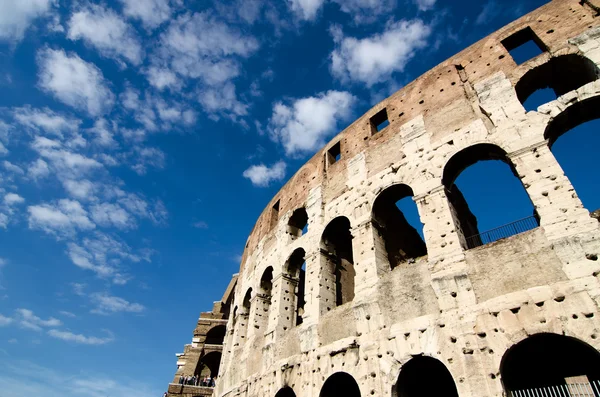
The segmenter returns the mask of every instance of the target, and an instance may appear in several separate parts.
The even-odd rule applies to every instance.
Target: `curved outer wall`
[[[533,333],[551,332],[575,337],[598,349],[600,344],[595,334],[600,327],[598,312],[600,262],[592,258],[600,252],[599,223],[586,211],[550,150],[545,134],[546,127],[568,108],[600,95],[600,81],[590,82],[529,113],[524,110],[514,87],[527,72],[565,54],[579,54],[600,66],[600,29],[593,1],[555,0],[492,34],[433,69],[370,110],[331,141],[296,173],[272,200],[258,220],[247,242],[237,282],[215,396],[273,396],[286,385],[298,396],[318,396],[328,376],[343,370],[354,377],[363,395],[391,396],[402,366],[416,354],[438,358],[451,373],[460,396],[499,396],[503,394],[500,364],[506,350]],[[480,142],[496,145],[507,155],[539,215],[540,228],[470,250],[464,248],[464,237],[455,225],[454,214],[442,182],[445,166],[453,155]],[[373,202],[384,189],[397,183],[411,186],[424,230],[428,255],[391,269],[381,251],[371,218]],[[332,302],[321,238],[328,223],[342,215],[350,220],[355,273],[354,300],[337,307]],[[290,290],[294,288],[285,263],[297,247],[306,251],[306,286],[303,324],[289,327]],[[501,41],[529,26],[548,50],[519,66],[514,62]],[[288,221],[294,210],[305,206],[308,216],[308,233],[294,239],[288,232]],[[260,280],[268,266],[273,268],[270,308],[261,292]],[[370,119],[385,107],[391,124],[375,134]],[[341,160],[329,165],[327,151],[340,142]],[[245,312],[243,299],[250,288],[250,309]],[[573,312],[587,314],[572,320]]]

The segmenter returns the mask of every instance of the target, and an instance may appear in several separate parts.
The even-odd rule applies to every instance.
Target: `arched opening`
[[[331,273],[335,282],[333,289],[335,292],[335,301],[337,306],[347,303],[353,300],[354,296],[355,274],[353,259],[352,238],[350,221],[345,217],[338,217],[329,223],[325,229],[321,241],[321,254],[325,261],[327,268]]]
[[[423,237],[423,226],[420,221],[416,205],[412,199],[413,193],[412,189],[406,185],[400,184],[389,187],[380,193],[373,204],[372,223],[377,232],[376,248],[378,256],[386,256],[392,270],[400,264],[427,254],[427,249]]]
[[[478,144],[460,151],[451,158],[445,166],[442,180],[451,209],[456,229],[459,234],[463,248],[469,249],[533,229],[539,226],[539,218],[528,195],[519,178],[513,164],[506,155],[505,151],[493,144]]]
[[[219,373],[220,364],[221,358],[221,352],[210,352],[202,357],[199,361],[195,373],[195,375],[199,376],[199,379],[202,380],[208,377],[216,379]]]
[[[593,393],[587,394],[582,394],[581,390],[590,390],[588,383],[600,380],[600,354],[596,349],[577,339],[562,335],[547,333],[533,335],[511,347],[503,356],[500,367],[501,379],[506,391],[512,393],[525,389],[543,389],[550,391],[559,388],[563,390],[571,388],[573,383],[580,384],[572,395],[593,395]]]
[[[210,329],[206,335],[205,344],[218,345],[222,345],[225,337],[226,331],[226,326],[224,325],[219,325]]]
[[[600,72],[596,66],[591,60],[576,54],[569,54],[552,58],[547,62],[528,71],[519,81],[515,86],[515,90],[518,98],[526,110],[535,110],[541,105],[553,100],[566,93],[575,90],[584,85],[593,81],[597,80]]]
[[[545,131],[544,138],[548,140],[550,148],[564,172],[575,189],[584,206],[591,212],[600,208],[600,186],[597,182],[597,149],[600,145],[600,136],[598,132],[600,128],[600,97],[595,97],[573,104],[567,108],[550,122]]]
[[[295,250],[287,261],[286,270],[292,281],[292,284],[296,283],[295,291],[293,311],[294,324],[298,325],[302,324],[305,304],[305,272],[306,268],[305,257],[305,251],[301,247]]]
[[[239,320],[234,320],[234,325],[238,325],[234,330],[234,339],[235,341],[234,346],[238,346],[243,344],[244,340],[246,339],[249,319],[251,308],[252,288],[249,288],[244,296],[241,307],[239,307]],[[234,315],[238,310],[237,306],[234,311]]]
[[[296,396],[292,388],[286,386],[278,391],[275,397],[296,397]]]
[[[295,210],[289,220],[288,225],[288,233],[290,236],[290,242],[305,234],[308,230],[308,215],[305,208],[303,207]]]
[[[260,280],[260,285],[256,300],[256,310],[254,322],[254,328],[259,329],[264,328],[268,320],[270,309],[272,296],[273,276],[273,267],[269,266],[264,272]]]
[[[417,356],[408,361],[401,369],[397,382],[392,393],[393,397],[436,397],[440,396],[451,397],[458,397],[456,386],[451,374],[442,362],[434,358],[426,356]]]
[[[318,397],[360,397],[361,395],[359,387],[355,380],[350,374],[343,372],[337,372],[329,377],[324,384]]]

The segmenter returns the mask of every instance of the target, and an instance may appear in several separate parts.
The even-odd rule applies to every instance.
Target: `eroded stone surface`
[[[575,337],[598,349],[600,286],[600,226],[597,211],[590,217],[549,148],[567,121],[600,116],[600,81],[586,81],[580,86],[558,75],[570,89],[555,100],[527,113],[520,101],[516,85],[562,56],[575,56],[593,66],[600,65],[600,29],[594,8],[597,1],[555,0],[503,28],[437,66],[370,110],[337,136],[299,170],[266,207],[249,238],[239,271],[221,302],[199,320],[194,339],[179,358],[175,384],[181,374],[192,375],[208,350],[203,338],[210,327],[229,319],[215,396],[273,396],[284,387],[291,387],[298,397],[318,396],[328,377],[340,371],[353,375],[363,396],[395,396],[399,372],[416,354],[434,357],[447,367],[461,396],[502,396],[503,390],[499,367],[507,349],[531,335],[548,332]],[[476,156],[500,158],[511,165],[534,205],[540,227],[493,243],[470,249],[466,231],[478,230],[445,179],[453,178],[452,160],[464,155],[470,147]],[[411,258],[408,249],[395,256],[402,259],[392,268],[383,237],[386,222],[373,223],[373,204],[384,190],[399,183],[409,186],[423,224],[427,254]],[[528,26],[548,49],[542,55],[517,66],[501,42]],[[336,259],[353,261],[353,300],[336,306]],[[350,225],[352,258],[335,241],[321,241],[326,227],[338,217],[346,217]],[[304,303],[298,323],[297,292],[301,273],[289,270],[288,259],[301,248],[306,262]],[[290,228],[292,213],[303,206],[308,216],[308,232],[300,235],[296,216]],[[369,119],[385,108],[391,124],[378,133]],[[168,394],[189,397],[202,393],[172,385]],[[332,164],[326,153],[339,142],[342,159]],[[260,282],[269,266],[273,271],[269,290]]]

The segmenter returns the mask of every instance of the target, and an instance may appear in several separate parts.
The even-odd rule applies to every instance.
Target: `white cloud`
[[[85,61],[75,54],[68,54],[63,50],[55,50],[46,48],[38,51],[37,60],[40,68],[39,79],[39,85],[45,91],[54,95],[57,99],[74,108],[87,111],[90,115],[95,116],[103,113],[113,106],[114,96],[107,84],[101,71],[93,64]]]
[[[3,166],[8,172],[20,175],[22,175],[24,174],[24,170],[20,167],[6,160],[2,162]]]
[[[377,17],[392,12],[396,6],[396,0],[332,0],[339,5],[340,10],[353,16],[355,21],[361,23],[366,23],[375,21]],[[435,0],[416,0],[422,2],[435,2]]]
[[[45,161],[41,159],[37,159],[37,160],[30,164],[28,168],[28,175],[34,179],[38,179],[46,177],[50,171],[48,165]]]
[[[424,11],[430,10],[435,5],[436,1],[437,0],[414,0],[419,9],[419,10]]]
[[[46,204],[31,206],[28,207],[29,217],[29,227],[33,229],[40,229],[50,234],[65,235],[71,235],[77,230],[90,230],[95,228],[95,224],[89,219],[88,214],[78,201],[66,199],[61,199],[55,204]]]
[[[160,90],[167,88],[177,88],[179,85],[179,81],[176,74],[170,70],[166,68],[161,68],[152,66],[146,71],[146,75],[148,80],[151,85]]]
[[[120,0],[124,7],[124,14],[132,18],[138,19],[142,21],[145,27],[150,28],[154,28],[158,26],[169,19],[171,14],[171,10],[168,0]]]
[[[4,196],[4,203],[9,206],[22,203],[26,200],[24,198],[15,193],[9,193]]]
[[[9,325],[13,323],[14,321],[12,318],[4,316],[0,314],[0,327],[8,326]]]
[[[338,121],[348,119],[351,115],[352,107],[356,101],[355,97],[347,92],[329,91],[313,97],[309,97],[296,100],[290,105],[279,102],[274,105],[272,117],[269,122],[269,131],[273,139],[282,143],[288,155],[306,154],[314,151],[323,146],[326,139],[336,132]]]
[[[93,198],[94,193],[97,188],[96,184],[87,179],[79,180],[75,180],[67,179],[62,182],[65,189],[72,197],[83,200],[89,200]]]
[[[120,312],[135,313],[140,313],[144,311],[145,307],[138,303],[132,303],[122,298],[105,294],[96,293],[91,295],[92,300],[96,306],[92,311],[92,313],[106,315]]]
[[[306,20],[314,20],[319,10],[324,4],[324,0],[288,0],[288,4],[293,12],[300,18]]]
[[[147,147],[142,147],[135,150],[136,154],[136,159],[135,163],[132,167],[133,170],[140,175],[144,175],[147,171],[148,166],[154,167],[159,169],[164,168],[165,160],[165,154],[160,149]]]
[[[66,148],[58,141],[39,136],[36,136],[31,146],[42,157],[46,160],[49,161],[60,179],[77,179],[103,167],[97,160],[86,157],[78,153],[74,153]],[[35,163],[36,171],[32,171],[30,167],[30,172],[40,172],[43,174],[48,164]]]
[[[25,107],[17,108],[13,109],[13,116],[18,123],[36,131],[43,131],[63,138],[65,132],[71,134],[77,131],[81,122],[80,120],[58,114],[48,108],[40,109],[31,108],[29,105]]]
[[[49,16],[53,8],[57,4],[56,0],[2,0],[0,3],[0,39],[21,40],[26,31],[35,19],[42,17]]]
[[[424,48],[427,44],[427,39],[431,32],[431,28],[418,19],[408,21],[404,20],[387,24],[385,31],[367,38],[359,39],[351,37],[344,37],[340,27],[333,27],[331,30],[336,46],[331,55],[331,71],[334,76],[345,82],[361,82],[370,87],[375,84],[390,80],[393,72],[402,72],[407,64],[415,55],[417,50]]]
[[[114,126],[105,119],[99,119],[94,123],[94,127],[90,128],[89,132],[94,135],[93,141],[96,145],[107,148],[114,148],[118,146],[117,142],[113,138],[114,135],[113,130]]]
[[[86,336],[81,334],[76,334],[72,332],[68,331],[63,331],[52,329],[47,332],[49,336],[58,339],[69,342],[73,342],[78,344],[93,345],[103,345],[114,341],[114,338],[112,334],[109,334],[109,336],[105,337]]]
[[[207,87],[199,94],[199,102],[208,113],[220,113],[229,118],[235,120],[240,116],[245,116],[248,112],[248,105],[241,102],[237,99],[234,83],[227,83],[222,86],[217,88]]]
[[[60,314],[66,317],[75,318],[77,317],[74,313],[67,311],[59,311]]]
[[[483,25],[488,23],[497,17],[501,13],[502,9],[500,5],[494,0],[488,0],[484,5],[482,10],[476,18],[475,23],[478,25]]]
[[[195,228],[202,229],[208,229],[209,226],[208,226],[207,222],[203,221],[198,221],[196,222],[195,222],[191,225]]]
[[[7,149],[4,145],[0,140],[0,155],[5,155],[9,153],[8,149]]]
[[[20,326],[24,328],[30,329],[36,331],[40,331],[44,328],[53,327],[57,327],[62,325],[61,321],[55,318],[51,317],[46,320],[44,320],[34,314],[31,310],[21,308],[16,310],[17,314],[17,320]]]
[[[119,61],[123,59],[135,65],[139,65],[143,57],[143,51],[134,29],[129,25],[116,13],[112,10],[91,4],[74,13],[69,22],[69,29],[67,37],[72,40],[82,39],[85,43],[94,47],[105,57],[115,59]]]
[[[272,182],[280,181],[285,177],[286,165],[282,160],[269,167],[264,165],[265,164],[254,165],[250,167],[243,172],[243,176],[251,181],[254,186],[263,187],[268,187]]]
[[[105,203],[92,206],[90,210],[93,221],[100,226],[108,227],[113,226],[122,229],[132,229],[136,227],[135,221],[127,211],[117,204]]]

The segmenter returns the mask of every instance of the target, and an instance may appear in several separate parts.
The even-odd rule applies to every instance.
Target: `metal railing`
[[[588,383],[572,383],[555,386],[516,390],[508,392],[509,397],[600,397],[600,381],[596,380]]]
[[[466,239],[467,248],[470,249],[496,241],[505,238],[531,230],[539,227],[539,219],[535,216],[530,216],[496,228],[478,234],[467,238]]]

